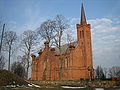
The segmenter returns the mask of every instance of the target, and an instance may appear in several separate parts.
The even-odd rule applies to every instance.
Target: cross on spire
[[[82,2],[81,13],[81,24],[83,25],[87,24],[85,14],[83,4]]]

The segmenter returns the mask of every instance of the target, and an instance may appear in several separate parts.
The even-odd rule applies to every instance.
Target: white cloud
[[[10,21],[7,23],[14,25],[18,24],[14,21]]]
[[[98,18],[94,20],[88,20],[88,24],[89,23],[96,25],[103,24],[110,25],[112,22],[113,21],[107,18]]]
[[[101,38],[102,39],[112,39],[117,37],[114,35],[107,35]]]
[[[119,23],[119,19],[117,19],[114,21],[113,19],[105,18],[100,18],[98,19],[92,20],[88,20],[88,21],[92,26],[92,30],[91,28],[92,32],[93,48],[94,64],[95,66],[100,65],[101,65],[105,67],[109,67],[113,65],[118,65],[118,63],[120,63],[119,58],[118,58],[120,55],[120,36],[119,38],[120,34],[120,25],[117,23]]]
[[[103,33],[108,32],[120,30],[120,25],[116,25],[118,24],[114,25],[114,24],[119,21],[118,19],[115,23],[112,19],[104,18],[100,18],[102,19],[88,20],[88,22],[92,25],[92,29],[93,33],[95,32],[99,33]]]
[[[75,24],[79,23],[80,19],[78,18],[71,18],[69,19],[71,24],[75,23]]]

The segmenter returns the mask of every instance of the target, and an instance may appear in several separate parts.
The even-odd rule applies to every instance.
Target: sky
[[[103,67],[120,66],[120,0],[0,0],[0,20],[1,20],[6,23],[6,24],[9,29],[9,30],[16,31],[19,35],[25,31],[26,30],[34,30],[38,27],[39,27],[41,23],[47,19],[55,17],[57,14],[61,14],[70,19],[71,31],[73,35],[76,39],[76,24],[79,24],[80,22],[81,3],[85,4],[84,5],[85,13],[87,19],[87,23],[91,24],[92,40],[93,59],[94,67],[100,65]]]

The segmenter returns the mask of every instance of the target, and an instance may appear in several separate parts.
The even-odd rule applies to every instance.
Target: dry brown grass
[[[27,82],[25,81],[17,75],[9,71],[5,70],[0,70],[0,86],[14,85],[19,85],[19,86],[23,85],[27,85]]]

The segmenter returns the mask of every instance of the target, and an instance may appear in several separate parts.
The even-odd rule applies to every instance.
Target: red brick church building
[[[66,44],[61,47],[61,55],[57,54],[58,50],[57,48],[49,48],[49,43],[47,42],[43,43],[45,44],[45,46],[44,50],[39,50],[41,51],[37,54],[40,54],[36,57],[35,55],[32,55],[32,74],[31,79],[34,80],[72,80],[89,79],[93,79],[94,77],[93,63],[92,58],[92,50],[91,37],[90,24],[87,24],[87,23],[84,11],[83,5],[82,4],[81,13],[81,23],[76,25],[77,31],[77,42],[69,43],[71,44]]]

